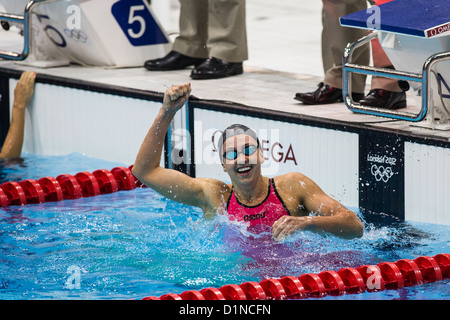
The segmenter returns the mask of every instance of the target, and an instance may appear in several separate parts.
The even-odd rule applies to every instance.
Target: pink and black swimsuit
[[[266,198],[259,204],[255,206],[248,206],[239,202],[235,195],[233,188],[227,203],[227,212],[231,220],[244,221],[249,222],[251,227],[252,226],[263,224],[270,226],[282,216],[290,214],[277,192],[273,178],[269,179],[269,189]]]

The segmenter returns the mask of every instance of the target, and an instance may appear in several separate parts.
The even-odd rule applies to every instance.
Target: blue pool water
[[[359,213],[365,222],[364,238],[349,241],[331,237],[323,237],[309,232],[299,233],[281,243],[274,242],[268,233],[252,234],[241,225],[232,223],[222,216],[212,220],[203,220],[200,209],[184,206],[168,200],[147,188],[87,198],[19,207],[0,208],[0,299],[140,299],[148,295],[159,296],[166,293],[179,293],[191,289],[199,290],[206,287],[217,287],[231,283],[237,284],[247,281],[324,271],[402,259],[449,252],[450,227],[423,223],[400,222],[386,216]],[[46,157],[26,154],[23,161],[1,163],[0,180],[17,181],[82,171],[92,171],[103,168],[109,169],[122,164],[93,159],[76,153],[61,157]],[[320,299],[450,299],[450,281],[443,281],[402,289],[335,297],[326,297]]]

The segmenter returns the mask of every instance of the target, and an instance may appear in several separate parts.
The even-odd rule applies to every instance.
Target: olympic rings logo
[[[64,31],[65,35],[71,39],[75,42],[86,43],[88,39],[88,37],[82,30],[78,29],[71,29],[65,28]]]
[[[371,168],[371,173],[374,177],[377,182],[382,181],[386,183],[389,181],[389,180],[394,174],[391,167],[378,166],[375,164],[373,164]]]

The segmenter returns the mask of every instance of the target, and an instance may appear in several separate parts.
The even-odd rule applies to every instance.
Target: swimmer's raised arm
[[[23,72],[14,90],[14,98],[10,126],[2,148],[0,152],[0,158],[13,158],[20,157],[21,154],[24,136],[25,114],[25,110],[33,95],[36,75],[36,72],[28,71]]]
[[[209,190],[212,190],[217,182],[210,179],[205,179],[193,178],[185,174],[178,171],[164,168],[159,165],[163,148],[165,135],[174,116],[188,100],[191,89],[190,83],[187,84],[174,86],[168,89],[164,95],[163,104],[155,120],[143,142],[139,151],[132,170],[133,174],[142,182],[161,194],[173,200],[189,205],[201,207],[205,211],[210,211],[215,206],[210,204]]]

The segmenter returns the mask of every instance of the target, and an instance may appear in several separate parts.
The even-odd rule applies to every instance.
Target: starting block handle
[[[343,99],[346,106],[353,112],[415,122],[421,121],[426,117],[429,107],[430,81],[431,69],[435,63],[446,60],[450,60],[450,52],[435,53],[427,59],[423,65],[422,74],[403,71],[352,64],[351,59],[353,53],[356,49],[369,42],[373,39],[377,37],[377,31],[372,33],[352,43],[348,44],[344,52],[343,63]],[[392,110],[387,110],[374,107],[364,106],[354,102],[352,98],[351,73],[355,73],[399,79],[400,80],[420,82],[422,85],[422,103],[421,110],[417,114]]]
[[[6,13],[0,13],[0,21],[8,21],[23,24],[24,26],[24,45],[22,53],[0,50],[0,58],[12,60],[17,60],[17,61],[26,59],[29,53],[30,49],[31,20],[31,13],[34,8],[38,5],[43,3],[47,3],[54,2],[60,0],[30,0],[25,7],[23,16],[10,14]]]

